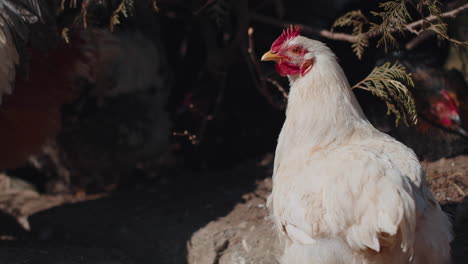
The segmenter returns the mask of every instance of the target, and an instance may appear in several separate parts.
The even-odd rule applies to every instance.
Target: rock
[[[230,264],[234,263],[243,264],[276,264],[280,253],[280,248],[272,223],[268,218],[268,212],[265,205],[267,192],[263,190],[271,186],[271,179],[267,179],[259,184],[259,188],[251,195],[246,195],[247,199],[244,203],[236,205],[232,211],[226,216],[211,222],[193,234],[187,246],[189,264]]]

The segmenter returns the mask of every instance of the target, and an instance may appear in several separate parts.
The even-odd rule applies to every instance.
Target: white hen
[[[344,264],[391,263],[438,264],[449,263],[451,234],[449,221],[428,189],[423,169],[413,151],[391,137],[376,130],[365,117],[333,52],[323,43],[300,36],[300,29],[291,27],[278,38],[262,59],[277,61],[276,68],[282,76],[288,76],[291,86],[285,122],[280,134],[276,151],[273,180],[273,190],[268,202],[278,231],[285,242],[285,249],[281,262],[285,264]]]

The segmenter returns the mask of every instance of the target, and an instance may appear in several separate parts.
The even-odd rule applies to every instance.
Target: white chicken
[[[364,115],[334,54],[324,43],[301,36],[299,27],[290,27],[272,45],[271,50],[263,55],[262,61],[275,61],[277,71],[283,76],[288,76],[291,86],[285,122],[279,136],[274,164],[273,189],[269,199],[269,205],[277,230],[286,246],[280,262],[286,264],[349,264],[388,263],[441,264],[450,262],[450,243],[452,239],[450,222],[427,187],[424,171],[413,151],[389,136],[380,132],[371,125]]]

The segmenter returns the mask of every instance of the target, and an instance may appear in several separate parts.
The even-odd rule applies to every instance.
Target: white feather
[[[309,51],[308,55],[315,60],[312,70],[304,76],[289,76],[291,88],[285,122],[279,137],[276,153],[273,180],[273,191],[268,201],[278,230],[288,242],[282,262],[289,264],[312,263],[316,264],[349,263],[414,263],[422,264],[448,263],[451,237],[449,221],[427,188],[424,173],[413,151],[390,137],[378,131],[368,122],[351,90],[348,82],[332,51],[322,43],[299,36],[289,41],[286,45],[301,45]],[[348,255],[344,262],[336,256],[336,251]]]

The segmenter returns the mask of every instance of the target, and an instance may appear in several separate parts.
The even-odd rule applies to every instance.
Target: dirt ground
[[[451,159],[442,159],[432,162],[423,162],[423,166],[426,172],[429,184],[432,192],[440,203],[445,212],[450,216],[453,222],[455,239],[452,244],[453,263],[468,263],[468,156],[459,156]]]
[[[101,264],[123,264],[142,263],[181,264],[187,262],[188,244],[193,234],[210,223],[229,215],[238,220],[247,219],[263,226],[267,213],[264,207],[264,202],[271,187],[271,156],[247,162],[227,171],[205,173],[185,172],[164,175],[153,180],[131,182],[124,188],[104,198],[56,207],[36,214],[30,217],[31,232],[24,231],[10,215],[0,215],[0,263],[5,264],[28,263],[73,264],[78,263]],[[468,156],[460,156],[452,159],[446,159],[424,164],[431,189],[453,221],[455,234],[453,245],[454,263],[468,263],[467,253],[468,249],[468,205],[466,197],[468,190]]]

